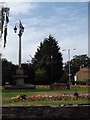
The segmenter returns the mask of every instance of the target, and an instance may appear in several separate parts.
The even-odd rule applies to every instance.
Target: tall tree
[[[60,51],[59,52],[60,48],[58,45],[58,43],[55,38],[50,35],[49,36],[49,37],[44,39],[44,41],[40,43],[40,45],[38,49],[37,47],[37,52],[35,54],[34,59],[35,69],[37,70],[39,67],[39,70],[43,68],[46,72],[47,70],[47,78],[46,83],[48,80],[48,84],[56,82],[59,80],[60,80],[60,79],[62,75],[62,69],[63,65],[62,60],[62,55]]]

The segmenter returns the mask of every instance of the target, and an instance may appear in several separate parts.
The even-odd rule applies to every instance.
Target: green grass
[[[2,98],[8,98],[13,97],[19,95],[23,93],[30,96],[31,95],[43,95],[47,94],[48,95],[61,94],[67,93],[68,94],[74,94],[75,90],[75,88],[73,88],[69,90],[51,90],[48,88],[35,88],[37,89],[29,90],[9,90],[3,89],[2,92]],[[88,92],[90,88],[77,88],[77,91],[80,95],[82,93],[83,94],[88,93]]]
[[[24,94],[28,96],[44,95],[58,95],[66,93],[67,94],[74,94],[74,93],[76,89],[74,88],[69,89],[71,90],[51,90],[48,88],[35,88],[37,89],[28,90],[30,89],[26,90],[10,90],[2,89],[2,98],[9,98],[14,97],[23,93]],[[37,101],[39,100],[33,101],[29,101],[29,100],[17,102],[11,102],[13,103],[9,102],[5,102],[1,104],[4,106],[9,106],[7,105],[14,106],[36,106],[40,105],[51,106],[57,106],[63,104],[88,104],[88,100],[81,100],[77,99],[79,100],[65,101],[57,101],[51,100],[53,101],[49,100],[51,101],[47,100],[49,101]],[[89,92],[90,88],[77,88],[77,92],[80,94],[85,94]]]
[[[80,100],[66,101],[30,101],[26,100],[26,101],[15,102],[11,103],[7,102],[8,103],[2,103],[3,106],[43,106],[41,105],[46,106],[55,106],[64,105],[71,104],[75,105],[80,104],[88,104],[88,100]]]

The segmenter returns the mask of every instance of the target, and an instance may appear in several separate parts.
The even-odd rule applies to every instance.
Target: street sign
[[[68,76],[72,76],[72,74],[68,74]]]

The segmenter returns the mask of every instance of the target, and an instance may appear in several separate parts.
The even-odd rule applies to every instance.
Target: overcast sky
[[[16,64],[18,64],[18,45],[19,41],[18,36],[19,35],[15,34],[13,29],[16,23],[18,23],[19,20],[21,20],[23,25],[25,28],[25,30],[22,37],[22,62],[26,62],[31,59],[29,55],[34,56],[37,49],[37,48],[44,39],[45,38],[49,36],[49,34],[50,34],[55,37],[58,42],[59,48],[60,46],[60,51],[63,55],[62,54],[63,60],[64,62],[68,60],[68,55],[67,51],[61,51],[64,49],[68,50],[69,48],[71,52],[71,60],[74,55],[88,54],[88,3],[87,1],[89,0],[82,0],[85,1],[87,2],[75,2],[76,0],[72,0],[73,2],[7,2],[8,7],[10,7],[10,21],[8,27],[8,31],[7,44],[5,49],[3,49],[3,57],[10,61],[11,61]],[[74,51],[73,49],[75,48],[76,50]],[[70,1],[72,1],[71,0],[67,0]],[[77,0],[79,1],[81,1],[81,0]],[[61,0],[56,0],[59,1]],[[30,0],[26,0],[28,1]]]

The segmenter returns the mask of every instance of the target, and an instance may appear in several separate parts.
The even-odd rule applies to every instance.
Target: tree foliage
[[[9,82],[10,85],[15,85],[15,78],[12,76],[16,75],[16,71],[18,67],[18,66],[13,64],[6,59],[2,59],[2,85],[5,85],[6,82]],[[23,72],[24,70],[24,75],[26,75],[28,76],[24,79],[25,83],[30,83],[34,84],[35,80],[34,82],[35,74],[34,70],[35,72],[33,65],[24,63],[22,65]]]
[[[24,79],[24,83],[28,84],[29,83],[34,84],[35,80],[34,82],[35,74],[34,66],[31,64],[23,63],[22,66],[23,72],[24,70],[24,75],[28,76],[25,78]]]
[[[72,77],[73,80],[73,78],[76,73],[76,72],[80,70],[80,67],[83,67],[81,68],[85,67],[89,67],[90,62],[90,58],[85,54],[86,55],[75,55],[71,61],[70,60],[70,65]],[[67,62],[65,66],[65,69],[68,74],[69,63]]]
[[[35,69],[37,72],[37,69],[42,69],[42,67],[45,71],[46,69],[47,75],[48,84],[56,82],[59,80],[60,80],[60,79],[62,75],[62,65],[63,67],[62,59],[62,55],[60,51],[59,51],[60,49],[58,45],[58,43],[55,38],[50,35],[49,36],[49,37],[44,39],[44,41],[39,44],[41,45],[37,48],[37,52],[35,53],[34,60],[33,64],[35,65]]]
[[[39,67],[36,71],[35,76],[35,84],[40,84],[38,85],[43,84],[48,84],[47,77],[47,71],[43,68],[40,69]]]
[[[5,59],[2,59],[2,84],[3,86],[6,82],[10,82],[8,83],[13,84],[12,75],[13,75],[16,68],[15,67],[13,64]]]

